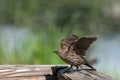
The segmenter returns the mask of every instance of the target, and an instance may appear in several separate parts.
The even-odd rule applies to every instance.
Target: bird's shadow
[[[75,69],[67,67],[67,69],[66,67],[63,71],[65,72],[62,73],[69,73],[80,72],[84,70],[85,71],[96,71],[92,69],[82,69],[84,68],[79,69]]]
[[[88,74],[83,72],[84,71],[95,71],[97,70],[89,69],[84,69],[80,68],[82,69],[76,69],[70,68],[66,69],[68,68],[64,69],[63,74],[68,73],[68,74],[77,73],[75,72],[80,73],[86,75],[90,77],[92,77],[92,76]]]

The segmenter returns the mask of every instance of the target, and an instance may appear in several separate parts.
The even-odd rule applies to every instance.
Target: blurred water
[[[26,42],[27,41],[29,37],[28,34],[29,34],[27,29],[23,28],[17,28],[19,27],[15,28],[17,27],[11,27],[3,26],[5,27],[1,27],[0,30],[0,38],[1,42],[0,43],[3,51],[13,52],[15,48],[18,48],[19,49],[21,45],[21,43]]]
[[[97,43],[97,45],[93,52],[95,54],[97,54],[98,62],[99,63],[95,66],[100,70],[103,70],[104,73],[104,71],[109,72],[116,72],[117,70],[117,73],[120,73],[120,37],[117,35],[113,35],[115,36],[108,37],[104,38],[106,37],[99,37]]]

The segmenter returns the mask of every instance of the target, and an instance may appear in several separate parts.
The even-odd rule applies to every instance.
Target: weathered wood
[[[57,72],[56,74],[57,69],[65,68],[67,66],[62,66],[48,65],[15,65],[17,66],[11,65],[1,65],[0,68],[0,80],[55,80],[56,78],[56,76]]]
[[[69,66],[64,66],[60,65],[62,66],[48,65],[19,65],[15,66],[11,65],[1,65],[0,68],[0,80],[114,80],[113,78],[106,76],[96,71],[82,70],[77,70],[77,71],[74,69],[68,70],[70,71],[65,72],[65,69]]]
[[[4,78],[0,78],[0,80],[55,80],[53,76],[29,76],[27,77],[14,77]]]
[[[63,69],[59,71],[57,75],[59,76],[57,76],[58,80],[115,80],[113,78],[105,75],[94,70],[86,69],[81,69],[77,70],[73,69],[67,70],[67,71],[66,73],[66,69]]]

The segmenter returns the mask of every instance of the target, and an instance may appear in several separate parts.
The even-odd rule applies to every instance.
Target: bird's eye
[[[65,47],[63,44],[62,46],[63,50]]]
[[[65,45],[63,43],[61,46],[62,49],[65,49]]]

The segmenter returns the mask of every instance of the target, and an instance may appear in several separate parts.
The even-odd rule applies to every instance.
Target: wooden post
[[[63,66],[47,65],[1,65],[0,68],[0,80],[114,80],[113,78],[106,76],[96,71],[94,71],[79,69],[80,70],[71,69],[68,71],[67,72],[65,71],[68,66]]]

